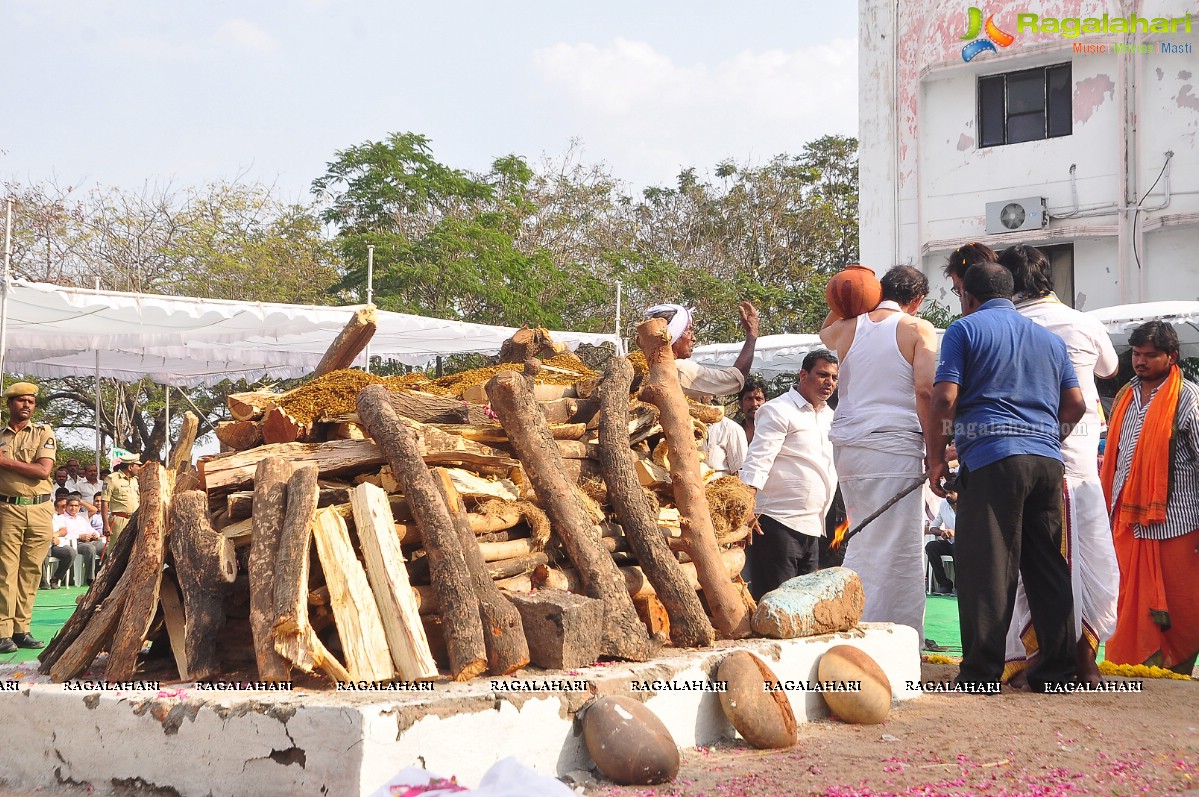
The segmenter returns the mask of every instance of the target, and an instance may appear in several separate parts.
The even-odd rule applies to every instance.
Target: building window
[[[1072,129],[1071,63],[978,78],[978,97],[980,148],[1071,135]]]
[[[1050,263],[1055,292],[1061,302],[1071,307],[1076,307],[1076,295],[1074,273],[1074,247],[1072,243],[1055,245],[1044,245],[1036,247],[1043,252]]]

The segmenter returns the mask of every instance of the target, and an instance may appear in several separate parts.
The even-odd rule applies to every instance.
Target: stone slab
[[[710,690],[720,660],[729,650],[748,650],[761,657],[782,680],[816,681],[819,655],[835,644],[859,646],[884,668],[899,702],[920,695],[904,685],[919,678],[919,640],[911,627],[865,623],[852,631],[802,639],[728,642],[709,649],[676,652],[646,663],[610,665],[551,673],[530,669],[508,678],[482,678],[463,684],[437,682],[409,691],[257,691],[200,689],[198,685],[137,685],[114,689],[85,678],[65,685],[48,683],[30,664],[0,666],[0,725],[17,744],[0,745],[0,772],[12,786],[35,787],[65,782],[93,784],[100,795],[118,786],[139,785],[182,797],[279,797],[367,796],[377,794],[398,771],[415,764],[474,786],[490,766],[507,755],[544,774],[558,775],[592,766],[573,717],[592,694],[625,694],[641,700],[663,721],[681,748],[707,745],[736,735],[721,711],[718,692]],[[820,693],[796,690],[786,693],[799,722],[824,718],[828,714]]]

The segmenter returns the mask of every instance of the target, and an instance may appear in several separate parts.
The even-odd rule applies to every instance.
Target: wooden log
[[[183,416],[184,420],[175,444],[171,450],[171,456],[168,468],[178,473],[182,473],[185,465],[190,467],[192,458],[192,452],[199,427],[199,418],[190,411],[186,411]]]
[[[537,567],[531,579],[534,589],[560,589],[579,593],[583,588],[583,580],[578,571],[570,568],[561,569],[545,567]],[[640,566],[624,566],[619,569],[630,597],[634,599],[655,593],[653,585]],[[744,549],[732,548],[722,552],[721,561],[728,578],[732,579],[741,572],[745,563]],[[694,563],[681,563],[680,567],[693,589],[701,589]]]
[[[469,440],[491,445],[500,444],[507,444],[509,440],[503,428],[495,424],[482,426],[468,425],[449,425],[439,424],[435,427],[446,433],[459,435]],[[549,425],[549,429],[553,439],[561,441],[576,441],[583,437],[586,432],[586,425],[582,423],[560,423]]]
[[[357,399],[358,414],[390,464],[393,472],[403,483],[408,504],[418,524],[430,562],[433,585],[438,595],[451,673],[456,681],[475,677],[486,669],[487,657],[477,598],[472,590],[469,570],[450,514],[435,485],[433,476],[421,458],[415,430],[400,422],[390,402],[388,391],[382,385],[372,385],[360,392]]]
[[[356,422],[336,422],[328,425],[326,433],[328,440],[358,440],[367,439],[368,436],[364,428]]]
[[[634,598],[634,604],[639,616],[645,624],[650,635],[654,637],[671,638],[671,629],[672,625],[668,611],[657,595],[647,595]],[[696,594],[693,590],[691,594]]]
[[[736,639],[749,635],[751,611],[742,594],[735,589],[722,565],[704,487],[700,477],[698,453],[694,444],[691,419],[678,377],[665,319],[650,319],[638,325],[638,345],[646,355],[649,373],[640,393],[640,398],[658,408],[665,438],[671,450],[670,473],[675,503],[682,514],[682,535],[687,547],[687,552],[694,562],[715,627],[722,637]]]
[[[628,398],[634,370],[625,357],[613,357],[608,362],[604,379],[599,388],[600,412],[599,445],[609,500],[640,565],[654,586],[656,594],[669,616],[670,639],[676,647],[705,647],[715,642],[715,632],[695,591],[682,573],[666,539],[657,525],[657,507],[648,501],[635,469],[635,459],[627,444]],[[646,622],[651,634],[663,624]],[[646,612],[638,611],[644,621]]]
[[[569,669],[593,665],[602,650],[602,632],[606,609],[602,601],[575,594],[545,590],[532,594],[508,594],[507,597],[519,611],[528,641],[532,660],[536,666],[548,669]]]
[[[517,372],[501,372],[491,379],[487,387],[493,407],[519,456],[529,480],[535,489],[556,533],[566,546],[572,560],[583,575],[586,595],[602,600],[608,608],[604,637],[604,655],[632,660],[646,660],[653,654],[650,641],[623,586],[620,574],[610,555],[598,542],[588,514],[570,483],[564,478],[561,457],[537,404],[533,401],[528,381]]]
[[[263,438],[260,420],[251,420],[235,421],[222,421],[217,423],[215,433],[219,441],[225,446],[233,451],[243,451],[254,448],[262,444]]]
[[[258,463],[268,457],[277,457],[293,462],[311,462],[317,465],[321,473],[338,473],[353,469],[363,469],[384,464],[382,455],[372,440],[339,440],[320,443],[288,443],[264,445],[249,451],[237,452],[200,459],[200,470],[208,493],[235,489],[252,483]]]
[[[528,665],[530,658],[519,611],[500,592],[493,582],[494,576],[489,573],[475,536],[470,527],[465,506],[455,487],[454,479],[446,469],[438,468],[433,471],[435,483],[449,512],[463,552],[473,588],[478,599],[488,663],[488,671],[493,675],[507,675]]]
[[[564,345],[555,343],[546,329],[538,327],[534,328],[522,327],[515,332],[511,337],[502,343],[498,360],[502,363],[522,363],[531,358],[544,356],[550,358],[568,350]]]
[[[290,680],[291,663],[276,651],[274,629],[276,619],[274,596],[278,550],[287,503],[287,483],[293,472],[292,463],[282,457],[269,456],[260,461],[255,471],[252,525],[253,532],[248,563],[250,598],[250,620],[253,636],[259,680],[278,682]]]
[[[370,342],[377,328],[375,305],[367,305],[357,309],[326,351],[313,373],[313,379],[335,371],[349,368]]]
[[[168,514],[175,475],[154,461],[144,466],[138,477],[140,492],[138,542],[126,570],[131,574],[126,603],[114,634],[105,671],[105,678],[116,681],[131,680],[136,672],[137,657],[142,648],[159,603],[159,593],[165,556],[165,543],[169,531]]]
[[[423,680],[435,678],[438,674],[419,615],[419,607],[408,580],[398,537],[386,493],[372,485],[360,485],[351,492],[351,505],[368,578],[381,614],[385,635],[398,676],[406,680]]]
[[[177,495],[172,506],[173,526],[170,545],[186,617],[184,643],[190,675],[181,677],[204,680],[219,674],[219,663],[215,643],[225,623],[224,597],[237,575],[237,566],[231,541],[212,529],[207,517],[205,493],[199,491],[189,491]]]
[[[534,544],[532,540],[527,537],[505,541],[491,542],[478,541],[478,546],[484,562],[495,562],[516,557],[534,552]]]
[[[90,666],[97,654],[109,644],[127,604],[134,576],[134,568],[126,567],[110,593],[73,641],[63,649],[60,655],[51,663],[48,671],[52,680],[58,682],[75,678]],[[114,680],[105,670],[105,680]]]
[[[538,567],[548,563],[548,556],[541,551],[504,560],[487,563],[486,570],[493,580],[503,580],[531,573]]]
[[[185,641],[186,631],[185,611],[180,596],[178,587],[171,576],[164,574],[159,597],[161,610],[168,636],[169,645],[175,662],[179,680],[184,681],[194,679],[194,675],[190,674]],[[172,539],[175,533],[173,529]]]
[[[126,526],[127,533],[123,533],[106,549],[104,564],[86,593],[80,598],[75,610],[64,625],[39,654],[39,672],[47,674],[60,655],[78,638],[107,597],[112,593],[119,579],[125,571],[140,529],[140,512],[135,511]]]
[[[421,392],[400,389],[391,391],[391,404],[399,416],[421,423],[438,424],[462,424],[480,422],[486,422],[486,415],[481,406],[475,405],[478,411],[472,415],[483,421],[471,421],[470,403],[455,399]]]
[[[311,673],[320,670],[336,681],[351,681],[349,672],[327,649],[317,635],[324,625],[334,622],[331,609],[323,614],[326,622],[319,625],[309,615],[308,604],[315,597],[308,593],[313,522],[319,498],[319,490],[316,469],[311,466],[296,468],[287,482],[286,506],[276,560],[274,593],[275,621],[273,630],[275,651],[302,671]],[[322,588],[325,608],[329,607],[331,601],[327,586]]]
[[[354,553],[345,522],[336,511],[326,508],[317,511],[313,528],[318,555],[325,573],[338,574],[328,582],[332,607],[348,670],[352,679],[387,680],[394,678],[396,674],[379,611],[365,572]]]
[[[266,411],[260,424],[262,439],[265,444],[274,444],[298,442],[313,442],[315,438],[313,423],[302,423],[281,407],[275,407]]]
[[[267,409],[276,406],[282,395],[268,390],[231,394],[227,396],[226,404],[234,421],[247,421],[260,418]]]

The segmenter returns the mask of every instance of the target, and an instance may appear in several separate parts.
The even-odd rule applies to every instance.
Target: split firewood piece
[[[441,424],[486,424],[489,420],[483,406],[447,397],[414,391],[401,389],[391,391],[391,402],[398,415],[420,423]]]
[[[572,484],[564,477],[561,457],[539,407],[533,400],[528,380],[521,374],[511,371],[498,373],[487,385],[492,405],[524,466],[528,478],[557,535],[564,543],[572,560],[583,576],[586,596],[603,600],[608,609],[604,637],[604,654],[613,657],[639,661],[648,659],[652,654],[650,640],[623,585],[621,576],[610,554],[600,545],[592,523]]]
[[[338,574],[328,582],[332,607],[348,670],[352,679],[383,681],[393,679],[396,674],[377,604],[366,575],[352,548],[346,523],[336,511],[326,508],[317,511],[313,528],[317,551],[325,574]]]
[[[377,317],[375,305],[367,305],[356,310],[347,323],[332,342],[311,376],[316,378],[332,372],[350,367],[370,342],[377,328]]]
[[[366,439],[367,435],[364,428],[358,422],[352,422],[342,421],[328,424],[326,435],[328,440],[359,440]]]
[[[634,369],[625,357],[614,357],[609,360],[604,378],[599,388],[600,408],[599,444],[609,501],[640,565],[654,586],[658,598],[668,614],[670,638],[676,647],[705,647],[715,642],[715,633],[694,588],[689,584],[658,525],[656,508],[647,498],[634,467],[634,457],[628,446],[627,427],[629,391]],[[652,630],[659,626],[646,623]]]
[[[261,420],[235,420],[218,422],[214,432],[221,444],[234,451],[244,451],[262,445],[263,439]]]
[[[433,471],[435,483],[450,514],[462,548],[473,588],[478,599],[488,661],[488,671],[493,675],[507,675],[529,664],[529,652],[519,612],[500,592],[493,582],[493,576],[488,572],[481,550],[469,523],[465,506],[455,487],[453,477],[444,469],[438,468]]]
[[[223,599],[237,575],[237,565],[232,542],[211,527],[206,514],[206,495],[201,491],[188,491],[178,495],[172,504],[173,524],[170,545],[186,618],[184,644],[190,676],[180,676],[201,681],[213,677],[219,673],[219,661],[216,651],[216,640],[225,623]]]
[[[290,680],[291,663],[276,651],[274,633],[275,619],[275,600],[274,596],[278,550],[287,503],[287,483],[293,472],[292,463],[281,457],[268,457],[259,462],[255,471],[251,546],[248,561],[248,571],[250,586],[250,618],[259,680],[279,682]]]
[[[112,681],[130,680],[135,676],[137,660],[158,607],[166,540],[169,531],[168,514],[175,475],[157,463],[148,463],[139,474],[140,493],[138,543],[126,569],[131,575],[127,600],[114,634],[105,671],[106,679]]]
[[[266,411],[261,422],[261,433],[263,442],[267,444],[273,444],[299,442],[313,442],[315,438],[314,423],[302,423],[281,407],[275,407]]]
[[[282,395],[268,390],[260,390],[227,395],[226,403],[232,418],[236,421],[248,421],[260,418],[267,409],[276,406]]]
[[[75,678],[90,666],[99,652],[108,646],[128,602],[134,575],[133,567],[126,567],[110,593],[71,644],[66,647],[48,669],[52,681],[59,682]],[[114,680],[106,668],[105,680]]]
[[[538,567],[548,563],[548,556],[543,552],[536,552],[506,559],[487,563],[486,569],[490,578],[496,581],[504,580],[531,573]]]
[[[364,484],[357,487],[350,494],[356,528],[366,566],[366,572],[381,614],[385,635],[398,676],[406,680],[422,680],[436,678],[438,673],[419,615],[419,608],[408,579],[398,535],[386,493],[376,487]]]
[[[509,442],[508,437],[503,428],[497,425],[490,425],[478,426],[461,424],[455,425],[438,424],[434,427],[448,433],[456,434],[473,441],[488,444],[505,444]],[[577,441],[586,434],[586,424],[580,423],[559,423],[548,426],[551,434],[555,440]]]
[[[321,443],[286,443],[266,445],[250,450],[219,455],[211,458],[201,458],[200,467],[206,489],[211,493],[236,488],[253,483],[256,467],[266,457],[277,457],[296,462],[311,462],[317,465],[322,474],[356,469],[361,470],[383,464],[385,459],[371,440],[338,440]]]
[[[327,649],[317,635],[319,631],[308,612],[308,604],[314,597],[308,593],[312,531],[319,493],[316,469],[311,466],[303,466],[296,469],[287,482],[287,503],[276,561],[274,594],[275,606],[274,645],[277,652],[301,670],[311,673],[319,669],[335,681],[351,681],[350,673]],[[322,587],[326,608],[331,602],[327,587]]]
[[[106,551],[104,565],[68,620],[37,657],[40,663],[39,672],[48,674],[60,655],[83,633],[93,616],[112,592],[119,579],[125,572],[140,529],[140,512],[135,511],[126,526],[126,533],[119,535]]]
[[[172,448],[170,461],[168,466],[170,470],[174,471],[178,474],[183,472],[185,466],[191,466],[192,452],[199,427],[199,419],[194,413],[188,411],[184,413],[184,419],[176,443]]]
[[[180,681],[186,681],[197,677],[190,674],[185,642],[186,628],[184,608],[177,587],[168,570],[163,577],[159,598],[161,610],[171,649]]]
[[[722,637],[737,639],[750,635],[750,608],[731,582],[721,562],[704,487],[700,477],[698,454],[694,442],[690,414],[678,378],[665,320],[650,319],[638,325],[638,345],[646,356],[649,373],[640,393],[641,399],[657,406],[666,440],[671,449],[670,472],[675,503],[682,514],[682,534],[688,553],[694,562],[716,629]]]
[[[431,581],[438,596],[451,674],[455,680],[466,680],[482,673],[488,664],[477,598],[472,590],[470,576],[460,542],[447,508],[436,487],[432,475],[422,459],[415,431],[401,422],[390,402],[388,391],[382,385],[372,385],[360,392],[357,399],[357,410],[360,418],[384,454],[394,473],[403,483],[406,499],[421,532],[431,569]]]

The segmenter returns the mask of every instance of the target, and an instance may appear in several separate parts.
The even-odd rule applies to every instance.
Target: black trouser
[[[1022,576],[1041,652],[1028,671],[1029,684],[1038,691],[1047,683],[1071,682],[1075,671],[1075,641],[1070,570],[1062,551],[1063,467],[1061,461],[1034,455],[1014,455],[974,471],[963,467],[959,476],[958,529],[955,539],[955,563],[963,653],[959,679],[966,682],[999,682],[1005,661],[1005,637],[1012,618],[1018,573]]]
[[[759,524],[763,533],[754,537],[752,545],[747,549],[750,579],[749,587],[752,597],[757,600],[790,578],[814,572],[818,569],[819,545],[820,537],[800,533],[765,515],[760,515]]]
[[[940,538],[931,541],[926,544],[924,549],[933,572],[936,585],[946,591],[954,589],[954,582],[948,578],[941,556],[954,556],[954,544],[949,540]]]
[[[50,552],[50,556],[58,560],[56,567],[52,575],[52,580],[66,584],[65,583],[67,575],[70,573],[71,567],[76,556],[76,551],[68,545],[52,545]]]

